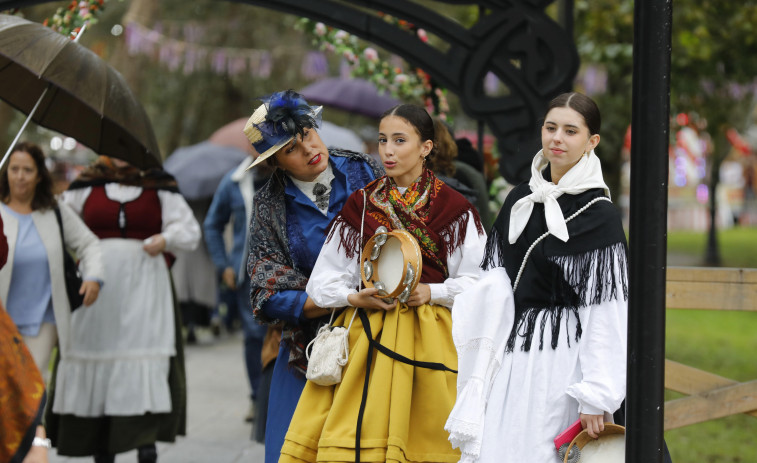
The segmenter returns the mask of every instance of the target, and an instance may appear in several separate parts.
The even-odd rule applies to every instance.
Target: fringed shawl
[[[347,257],[352,258],[362,249],[378,227],[383,225],[389,230],[404,229],[412,233],[417,239],[422,252],[423,266],[420,281],[426,283],[439,283],[448,277],[446,260],[464,241],[469,218],[472,213],[479,235],[484,233],[477,210],[463,196],[436,178],[431,170],[424,170],[422,176],[401,195],[392,179],[388,177],[378,179],[365,187],[367,199],[363,240],[359,244],[361,220],[363,209],[363,195],[359,191],[352,194],[339,214],[330,225],[329,240],[339,230],[340,248],[344,248]]]
[[[522,337],[521,350],[528,350],[537,328],[536,324],[542,311],[549,311],[549,316],[541,318],[539,350],[543,349],[545,324],[550,321],[551,347],[556,349],[565,312],[572,311],[576,319],[576,342],[581,336],[581,323],[577,313],[579,308],[618,298],[627,299],[627,245],[618,209],[608,201],[597,201],[567,224],[570,239],[565,243],[551,235],[536,245],[526,263],[515,294],[515,320],[505,349],[511,353],[515,347],[517,337]],[[482,268],[487,269],[500,266],[505,268],[511,280],[515,281],[524,257],[532,243],[547,230],[543,204],[537,203],[525,229],[514,244],[508,244],[510,212],[514,203],[531,193],[528,184],[521,184],[509,194],[489,235]],[[576,195],[566,194],[557,199],[565,218],[569,217],[593,199],[604,195],[603,189],[591,189]],[[613,262],[624,262],[617,274],[613,270]],[[618,280],[622,282],[623,294],[617,294]],[[570,347],[571,341],[566,333],[566,341]]]
[[[288,235],[288,226],[296,226],[297,215],[287,213],[285,195],[286,179],[281,171],[277,170],[261,190],[256,193],[254,217],[250,225],[250,254],[247,267],[247,271],[251,279],[251,303],[254,316],[261,323],[276,324],[281,322],[267,316],[262,309],[266,302],[277,292],[288,290],[304,291],[309,277],[305,270],[298,268],[292,256],[298,251],[290,245]],[[329,149],[329,155],[348,158],[346,177],[350,191],[358,190],[373,179],[383,174],[381,167],[369,155],[343,150]],[[290,347],[290,366],[304,375],[307,365],[303,349],[314,338],[318,325],[317,321],[297,325],[285,324],[281,340]],[[369,164],[373,177],[369,176],[362,165]]]

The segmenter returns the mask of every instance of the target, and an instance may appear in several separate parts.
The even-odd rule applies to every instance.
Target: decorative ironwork
[[[548,101],[559,93],[570,90],[579,64],[578,55],[571,35],[543,11],[555,0],[440,0],[446,3],[462,5],[479,5],[483,13],[477,23],[467,29],[458,23],[415,1],[377,0],[354,0],[347,2],[328,0],[313,2],[298,0],[233,0],[297,15],[309,17],[354,34],[404,58],[413,65],[422,68],[442,85],[459,96],[463,109],[469,117],[485,122],[497,139],[500,156],[500,172],[510,183],[518,183],[530,177],[530,161],[540,145],[538,126]],[[448,45],[444,51],[379,18],[378,11],[410,22],[443,40]],[[490,71],[503,85],[506,91],[501,95],[489,96],[485,91],[484,80]]]
[[[528,179],[530,161],[539,147],[539,120],[549,100],[561,92],[570,90],[579,64],[578,56],[570,31],[565,30],[545,13],[544,9],[556,0],[439,0],[451,4],[480,6],[482,13],[480,19],[468,29],[456,22],[413,0],[355,0],[349,1],[325,0],[229,0],[312,18],[356,35],[406,59],[409,63],[426,71],[443,86],[457,94],[467,115],[486,124],[497,139],[500,156],[500,173],[512,184]],[[437,48],[379,17],[378,12],[401,18],[423,28],[446,43],[445,50]],[[483,81],[490,72],[502,83],[502,95],[488,95]],[[0,0],[0,9],[29,6],[48,2],[44,0]]]

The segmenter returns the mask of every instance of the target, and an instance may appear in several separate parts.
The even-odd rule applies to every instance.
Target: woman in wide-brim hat
[[[244,132],[259,155],[253,165],[265,162],[276,169],[266,185],[256,193],[250,236],[250,254],[248,269],[251,279],[251,296],[252,310],[259,321],[272,324],[283,323],[282,342],[272,378],[266,427],[266,462],[278,461],[280,450],[292,416],[306,381],[304,376],[307,366],[304,348],[314,336],[320,317],[330,312],[315,305],[304,290],[326,235],[327,226],[342,208],[348,196],[382,174],[382,169],[370,156],[360,153],[326,147],[317,133],[322,107],[311,107],[296,91],[289,90],[272,94],[254,112],[246,125]]]

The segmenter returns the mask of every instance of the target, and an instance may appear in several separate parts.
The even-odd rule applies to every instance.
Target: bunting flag
[[[125,28],[125,37],[127,50],[130,56],[144,55],[160,63],[172,72],[181,71],[185,76],[198,72],[209,71],[216,74],[234,77],[247,73],[254,78],[270,78],[274,61],[274,53],[264,49],[256,49],[206,46],[198,43],[204,35],[204,28],[195,24],[186,24],[182,26],[183,40],[172,38],[162,33],[162,26],[159,22],[152,29],[135,22],[129,22]],[[301,74],[307,80],[318,79],[329,75],[328,63],[323,53],[312,51],[307,53],[302,61]],[[292,48],[292,55],[297,54],[297,59],[302,59],[300,51]],[[296,58],[293,56],[286,59]]]

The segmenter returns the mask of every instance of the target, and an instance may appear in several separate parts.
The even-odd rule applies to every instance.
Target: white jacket
[[[53,307],[59,332],[68,332],[71,308],[69,306],[64,277],[63,250],[61,245],[60,232],[56,216],[53,208],[41,211],[32,211],[32,219],[46,250],[49,265]],[[59,203],[66,245],[74,251],[81,262],[80,267],[83,278],[103,281],[104,273],[99,239],[67,205]],[[18,220],[0,206],[0,211],[9,249],[7,263],[0,271],[0,298],[5,306],[8,296],[14,260],[15,248],[18,232]],[[67,350],[65,336],[61,336],[61,350]]]

